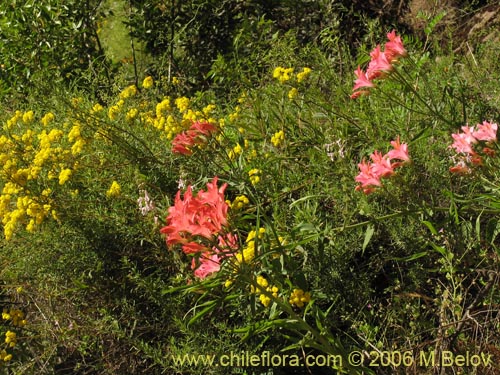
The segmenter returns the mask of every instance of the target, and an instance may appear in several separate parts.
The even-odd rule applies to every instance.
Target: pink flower
[[[376,45],[378,46],[370,53],[371,58],[372,58],[368,66],[367,71],[367,77],[371,80],[380,77],[384,72],[388,72],[394,69],[392,65],[380,48],[380,45]]]
[[[379,177],[379,178],[384,177],[388,177],[394,174],[393,168],[388,157],[384,156],[378,151],[374,151],[370,157],[372,159],[373,163],[371,167],[372,174]]]
[[[361,184],[360,188],[364,188],[376,186],[381,186],[380,176],[373,172],[372,165],[364,159],[358,165],[360,172],[355,178],[355,181],[360,182]]]
[[[183,132],[176,135],[172,142],[172,152],[185,155],[190,155],[194,152],[192,150],[193,146],[203,144],[207,142],[207,138],[217,129],[214,125],[206,122],[195,121],[188,130]]]
[[[492,142],[496,141],[497,137],[496,134],[498,127],[497,123],[492,123],[485,121],[482,122],[484,123],[476,125],[478,130],[474,131],[473,130],[472,136],[476,139],[481,141]]]
[[[395,29],[386,35],[389,40],[390,41],[385,44],[384,53],[388,61],[391,62],[398,59],[399,57],[403,57],[407,55],[407,51],[404,47],[400,36],[396,36]]]
[[[209,275],[220,270],[220,265],[223,259],[232,255],[239,247],[237,235],[228,232],[224,237],[219,235],[218,238],[218,245],[213,247],[212,246],[212,251],[205,251],[202,253],[197,261],[193,257],[192,264],[192,269],[195,269],[194,274],[197,278],[204,279]]]
[[[469,134],[463,133],[455,133],[451,136],[454,140],[454,141],[450,148],[454,148],[457,153],[464,153],[473,154],[474,152],[471,145],[473,142],[471,141],[476,139]]]
[[[388,152],[386,156],[391,159],[397,159],[405,161],[410,161],[410,159],[408,151],[408,145],[404,143],[402,145],[398,136],[395,140],[390,142],[393,148],[393,149]]]
[[[220,270],[220,259],[217,253],[206,252],[207,253],[202,253],[197,262],[196,258],[193,258],[191,266],[194,271],[195,276],[201,279],[205,279],[209,275]]]
[[[354,91],[362,87],[374,87],[374,86],[373,82],[369,79],[366,73],[358,66],[357,70],[354,72],[357,78],[355,81],[355,86],[354,84],[353,91]]]
[[[174,205],[168,209],[167,225],[161,229],[161,233],[167,234],[166,241],[168,246],[176,244],[185,244],[191,241],[192,236],[200,236],[210,240],[221,231],[227,224],[227,216],[228,206],[224,199],[224,194],[227,184],[223,184],[219,189],[217,185],[218,180],[215,176],[212,181],[207,184],[207,192],[201,190],[195,198],[192,193],[192,187],[189,185],[182,200],[179,190],[175,198]],[[194,245],[188,245],[187,249],[192,249]]]

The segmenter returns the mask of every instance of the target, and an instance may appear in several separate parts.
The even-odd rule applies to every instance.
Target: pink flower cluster
[[[356,187],[356,190],[361,190],[366,194],[372,193],[376,187],[382,186],[381,179],[392,176],[395,173],[394,170],[405,162],[411,161],[408,152],[408,145],[404,143],[400,144],[399,136],[396,140],[390,142],[393,148],[385,155],[378,151],[374,151],[370,157],[372,161],[371,163],[364,159],[358,165],[360,172],[356,177],[355,180],[361,184]],[[391,162],[395,159],[400,161],[395,162]]]
[[[470,173],[469,163],[476,165],[480,165],[483,163],[483,159],[480,153],[490,156],[495,156],[495,151],[481,142],[487,143],[496,142],[498,125],[494,123],[483,121],[483,123],[472,127],[466,126],[461,127],[462,132],[452,134],[454,141],[450,148],[454,148],[458,154],[465,154],[460,159],[456,165],[450,168],[450,171],[454,173]]]
[[[207,191],[200,190],[195,197],[192,192],[192,185],[188,186],[183,199],[179,190],[175,198],[174,205],[168,209],[167,225],[161,229],[161,233],[166,234],[166,242],[169,247],[180,244],[184,253],[197,255],[192,262],[192,269],[195,269],[194,275],[202,279],[220,269],[220,261],[228,249],[237,249],[237,237],[230,234],[224,235],[224,229],[228,223],[227,219],[228,205],[225,201],[224,194],[227,184],[223,184],[219,189],[217,185],[219,179],[215,176],[212,181],[207,184]],[[218,246],[210,247],[199,242],[203,239],[214,242],[218,239]]]
[[[196,145],[200,145],[206,143],[208,138],[218,129],[212,124],[207,122],[194,121],[192,125],[188,130],[183,132],[176,135],[172,142],[172,152],[185,155],[190,155],[193,153],[192,148]]]
[[[359,65],[355,72],[356,78],[351,98],[354,99],[360,96],[369,94],[368,88],[374,87],[373,79],[381,78],[388,72],[393,71],[393,64],[397,62],[398,58],[406,56],[407,52],[404,47],[400,36],[396,36],[396,32],[394,30],[386,35],[389,41],[384,45],[384,51],[381,50],[381,46],[377,45],[374,50],[370,54],[371,60],[365,73]]]

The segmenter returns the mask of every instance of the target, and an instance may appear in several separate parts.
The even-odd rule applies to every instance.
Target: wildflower
[[[173,147],[171,152],[186,155],[190,155],[193,153],[192,148],[196,145],[201,145],[207,142],[207,138],[212,135],[212,133],[216,131],[216,127],[212,124],[208,122],[203,122],[195,121],[192,125],[187,131],[177,134],[172,143]]]
[[[371,164],[367,162],[363,159],[361,163],[357,164],[360,171],[360,173],[355,177],[355,181],[360,182],[362,185],[356,187],[356,191],[362,189],[365,194],[369,194],[369,193],[373,192],[373,186],[381,186],[380,177],[375,174],[371,168]]]
[[[250,181],[253,184],[251,185],[255,185],[260,182],[260,175],[262,171],[259,169],[253,168],[255,169],[251,169],[248,173]]]
[[[40,120],[43,126],[47,126],[50,122],[54,120],[55,117],[53,113],[49,112],[43,116],[41,120]]]
[[[296,97],[297,97],[298,93],[298,91],[294,86],[288,93],[288,97],[291,101],[292,100]]]
[[[375,188],[381,186],[381,178],[389,177],[394,174],[394,169],[400,166],[405,162],[409,161],[408,147],[406,143],[401,144],[399,138],[391,142],[393,149],[384,155],[378,151],[374,151],[370,156],[372,163],[367,162],[364,158],[358,165],[360,172],[354,179],[361,184],[356,187],[356,190],[362,190],[365,194],[369,194],[373,192]],[[393,158],[402,161],[392,163]]]
[[[140,211],[143,216],[147,215],[147,214],[155,209],[155,207],[154,203],[149,196],[147,191],[145,190],[140,190],[140,194],[143,194],[143,196],[139,197],[137,201],[139,208]]]
[[[477,130],[472,133],[473,136],[476,140],[490,142],[495,142],[497,139],[496,133],[499,126],[495,123],[491,123],[486,121],[483,121],[483,123],[477,125]]]
[[[249,204],[249,199],[244,195],[239,195],[241,196],[237,196],[232,203],[231,206],[232,209],[237,210],[241,209],[247,205]]]
[[[168,247],[177,244],[187,243],[194,236],[200,236],[208,239],[212,239],[216,235],[227,225],[227,216],[228,206],[224,199],[224,192],[228,183],[223,184],[219,189],[217,186],[218,178],[214,177],[212,181],[207,184],[207,191],[200,190],[197,196],[193,196],[191,184],[189,185],[182,200],[180,189],[174,199],[174,205],[168,209],[167,225],[161,229],[161,233],[166,234],[166,240]]]
[[[190,102],[190,101],[188,98],[184,97],[180,97],[175,100],[175,104],[180,112],[182,113],[186,112],[189,106]]]
[[[370,157],[373,162],[371,166],[371,172],[379,178],[384,177],[388,177],[394,174],[393,166],[391,165],[390,160],[387,154],[383,155],[378,151],[374,151]]]
[[[108,197],[116,197],[120,195],[121,193],[121,187],[118,183],[117,181],[113,181],[109,189],[107,190],[106,195]]]
[[[383,76],[384,73],[391,71],[393,67],[390,62],[380,48],[380,45],[376,45],[378,46],[370,53],[371,60],[368,66],[366,76],[371,80]]]
[[[62,185],[68,181],[72,173],[73,172],[69,169],[64,169],[60,172],[59,177],[59,184]]]
[[[131,85],[127,87],[119,94],[120,99],[125,99],[136,95],[137,93],[137,89],[135,85]]]
[[[218,253],[211,254],[208,252],[201,255],[198,260],[195,258],[192,259],[192,269],[194,269],[194,275],[201,279],[205,279],[209,275],[220,270],[220,261]]]
[[[153,80],[153,79],[150,75],[143,80],[143,81],[142,85],[144,89],[148,89],[152,87],[154,83]]]
[[[104,109],[102,105],[98,103],[97,103],[92,107],[91,112],[92,113],[96,113],[102,111]]]
[[[281,82],[279,83],[284,83],[289,80],[291,79],[291,74],[293,74],[293,68],[290,68],[276,67],[273,72],[273,77],[279,80]]]
[[[165,97],[161,102],[157,104],[155,109],[156,111],[156,117],[159,118],[163,117],[163,116],[168,114],[168,110],[169,112],[171,110],[170,103],[170,99],[169,97]]]
[[[404,161],[409,161],[410,159],[408,152],[408,145],[404,143],[402,145],[400,142],[399,135],[396,140],[390,142],[394,150],[390,150],[387,154],[387,156],[391,159],[398,159]]]
[[[9,330],[5,333],[5,343],[10,345],[9,346],[9,347],[13,347],[15,346],[17,342],[17,338],[16,333]]]
[[[282,130],[280,130],[273,135],[271,139],[271,143],[276,147],[279,147],[284,141],[284,131]]]
[[[404,57],[408,54],[404,47],[400,36],[396,36],[395,29],[386,35],[389,40],[390,41],[385,44],[384,53],[386,56],[388,61],[392,62],[396,60],[400,57]]]
[[[299,83],[306,79],[308,77],[312,70],[310,68],[306,67],[304,67],[302,71],[302,72],[297,73],[297,82]]]
[[[449,168],[450,172],[460,174],[467,174],[471,173],[471,170],[464,160],[460,160],[455,166]]]
[[[294,289],[289,299],[289,303],[298,307],[301,308],[311,300],[311,297],[310,292],[305,292],[301,289]]]
[[[126,119],[127,121],[131,121],[135,119],[138,115],[139,112],[137,108],[131,108],[126,114]]]
[[[359,67],[355,72],[356,77],[355,84],[353,88],[353,92],[350,97],[354,99],[360,96],[370,94],[367,89],[374,86],[373,80],[379,78],[383,78],[385,74],[393,70],[393,63],[397,61],[397,58],[406,56],[406,51],[400,37],[396,35],[395,30],[387,34],[388,41],[384,47],[384,51],[382,51],[381,46],[377,45],[370,53],[371,60],[368,65],[366,72]],[[363,90],[357,90],[361,88]]]
[[[22,117],[23,122],[26,124],[30,124],[34,119],[34,112],[30,110],[30,111],[25,112]]]

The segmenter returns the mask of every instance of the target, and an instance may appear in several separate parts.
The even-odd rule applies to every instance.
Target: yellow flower
[[[233,210],[237,210],[241,209],[248,204],[249,204],[249,199],[244,195],[239,195],[241,196],[237,196],[231,204],[231,208],[235,209]]]
[[[110,187],[106,193],[107,196],[110,197],[116,197],[120,195],[121,193],[121,188],[119,184],[115,181],[113,181]]]
[[[288,68],[278,67],[274,69],[273,73],[273,77],[277,79],[282,83],[283,83],[291,79],[291,74],[293,74],[293,68]]]
[[[159,118],[160,118],[168,114],[168,113],[171,109],[170,104],[170,99],[169,97],[165,97],[161,102],[156,105],[156,117]]]
[[[274,134],[271,139],[271,142],[275,147],[279,147],[284,141],[284,134],[283,130],[280,130],[280,131]]]
[[[127,87],[120,93],[119,97],[122,99],[125,99],[136,95],[137,93],[137,89],[135,85],[131,85]]]
[[[34,112],[30,110],[30,111],[24,113],[22,117],[23,122],[26,124],[31,124],[29,123],[33,122],[34,116]]]
[[[102,111],[104,109],[102,105],[98,103],[97,103],[92,107],[91,112],[92,114],[95,113]]]
[[[49,112],[48,113],[44,115],[42,119],[40,120],[43,126],[47,126],[50,122],[54,120],[55,117],[53,113]]]
[[[305,292],[301,289],[294,289],[290,297],[289,302],[289,303],[298,307],[301,308],[307,303],[310,302],[311,298],[310,292]]]
[[[297,82],[299,82],[299,83],[306,79],[308,77],[312,70],[310,68],[306,67],[304,67],[302,71],[303,72],[297,73]]]
[[[253,184],[251,185],[255,185],[260,182],[260,174],[263,172],[259,169],[253,168],[255,169],[251,169],[248,173],[250,181]]]
[[[184,97],[180,97],[175,100],[175,104],[180,112],[182,113],[186,112],[189,106],[190,102],[189,98]]]
[[[142,84],[143,88],[148,89],[152,87],[153,87],[154,83],[153,78],[150,76],[149,76],[144,79]]]
[[[172,80],[172,84],[174,85],[178,85],[180,82],[178,78],[177,77],[173,77]]]
[[[129,121],[131,121],[137,117],[138,113],[139,112],[137,108],[132,108],[127,112],[126,116],[126,120]]]
[[[72,173],[73,172],[69,169],[64,169],[60,172],[59,177],[59,184],[62,185],[68,181]]]
[[[291,101],[292,100],[298,95],[298,90],[296,88],[292,88],[288,93],[288,97]]]

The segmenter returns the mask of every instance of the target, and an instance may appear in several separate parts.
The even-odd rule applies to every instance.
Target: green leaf
[[[431,232],[433,235],[437,235],[438,232],[437,231],[431,222],[427,221],[423,220],[425,221],[422,221],[423,224],[427,226],[427,227]]]
[[[372,237],[375,229],[373,224],[369,224],[366,229],[364,241],[362,247],[362,252],[364,252]]]

